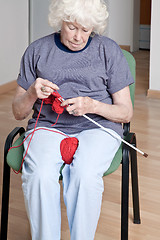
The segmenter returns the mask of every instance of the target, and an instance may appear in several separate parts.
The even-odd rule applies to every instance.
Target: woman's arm
[[[125,123],[130,121],[133,115],[133,108],[130,96],[130,92],[129,87],[125,87],[125,88],[117,92],[112,95],[113,100],[113,104],[111,105],[102,104],[100,108],[99,102],[96,104],[95,111],[98,114],[106,118],[111,121],[116,122]]]
[[[58,90],[59,89],[58,86],[49,81],[45,79],[39,78],[37,78],[35,82],[29,87],[27,91],[20,86],[18,84],[16,91],[12,104],[12,108],[14,116],[15,116],[16,120],[22,120],[26,118],[31,112],[34,104],[37,99],[38,98],[43,99],[48,97],[54,90]],[[45,87],[45,92],[42,92],[40,88]]]
[[[133,113],[133,109],[131,100],[129,87],[128,86],[117,92],[112,95],[113,100],[113,104],[112,105],[100,102],[96,100],[92,99],[88,97],[81,97],[69,99],[63,102],[62,106],[70,105],[65,109],[71,114],[78,116],[82,116],[83,114],[90,113],[97,114],[111,121],[123,123],[128,122],[131,120]]]

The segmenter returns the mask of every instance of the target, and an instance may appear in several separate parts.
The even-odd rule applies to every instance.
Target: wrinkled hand
[[[67,106],[66,109],[67,110],[69,114],[73,114],[75,116],[81,116],[87,113],[93,113],[94,111],[94,100],[92,98],[88,97],[76,97],[78,98],[74,98],[66,100],[60,105],[63,106]]]
[[[46,79],[38,78],[37,78],[35,82],[31,85],[30,89],[31,93],[37,97],[37,98],[42,99],[48,98],[51,94],[52,93],[56,90],[59,90],[59,87],[55,84]]]

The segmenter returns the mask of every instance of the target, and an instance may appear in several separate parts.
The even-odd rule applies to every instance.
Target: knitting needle
[[[111,130],[110,132],[110,129],[104,127],[98,123],[96,122],[92,119],[86,115],[84,113],[83,117],[84,117],[95,124],[96,125],[111,135],[117,139],[121,141],[138,152],[143,155],[143,156],[147,158],[148,156],[149,155],[145,153],[140,150],[126,141],[118,135],[114,134]]]
[[[110,132],[110,129],[104,127],[92,119],[86,115],[84,114],[85,115],[81,115],[99,127],[111,135],[117,139],[121,141],[133,149],[141,154],[145,157],[146,157],[147,159],[148,155],[149,154],[145,153],[134,146],[128,142],[126,141],[118,135],[114,134],[111,130]],[[65,100],[63,98],[59,98],[59,101],[62,102]]]

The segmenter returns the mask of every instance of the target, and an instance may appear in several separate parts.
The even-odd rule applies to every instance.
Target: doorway
[[[150,38],[151,22],[151,1],[153,0],[140,0],[140,33],[139,48],[142,49],[146,49],[150,50]]]

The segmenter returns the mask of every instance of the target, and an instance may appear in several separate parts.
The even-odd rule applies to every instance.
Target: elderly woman
[[[47,98],[57,90],[64,100],[61,104],[65,109],[55,125],[51,127],[56,121],[58,115],[52,110],[50,105],[44,104],[36,128],[44,128],[35,132],[26,156],[22,171],[22,183],[26,207],[30,223],[32,240],[59,240],[61,229],[60,190],[59,181],[60,169],[63,163],[60,151],[60,143],[65,138],[64,133],[71,137],[76,137],[79,143],[72,163],[65,166],[62,172],[63,178],[63,196],[67,211],[71,240],[93,240],[95,235],[101,207],[103,188],[103,174],[109,167],[120,145],[120,141],[105,132],[82,116],[86,114],[95,121],[119,135],[123,137],[122,123],[130,121],[132,114],[132,105],[130,97],[129,86],[133,81],[127,63],[119,46],[112,40],[102,35],[105,30],[108,14],[106,6],[103,0],[53,0],[50,6],[49,23],[55,29],[54,33],[33,42],[27,49],[22,58],[16,93],[13,102],[13,112],[16,119],[21,120],[26,118],[34,108],[33,116],[28,123],[26,136],[33,131],[40,108],[42,100]],[[29,138],[24,142],[24,148],[27,149]]]

